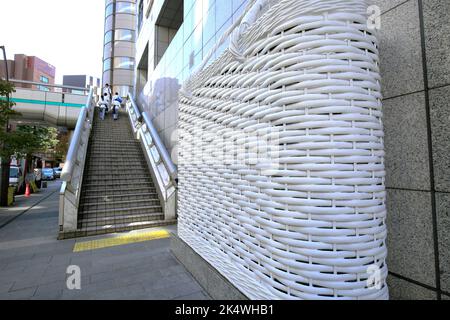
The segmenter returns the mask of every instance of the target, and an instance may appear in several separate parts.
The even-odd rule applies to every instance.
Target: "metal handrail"
[[[177,185],[177,170],[171,158],[160,137],[149,116],[146,111],[142,112],[141,113],[135,102],[133,97],[129,92],[128,97],[129,101],[130,100],[139,122],[143,122],[146,126],[162,160],[172,181],[175,186]]]
[[[132,106],[137,118],[139,122],[142,122],[142,114],[140,110],[136,104],[131,94],[128,94],[128,98],[131,103]]]
[[[63,169],[61,175],[61,180],[68,182],[70,182],[72,178],[73,169],[76,161],[76,157],[82,132],[84,128],[84,124],[88,115],[88,110],[90,109],[93,96],[93,88],[91,88],[88,97],[86,104],[82,109],[79,116],[71,143],[66,157],[66,161]]]
[[[152,138],[156,147],[165,166],[169,174],[176,185],[177,174],[177,170],[168,152],[158,134],[156,129],[153,124],[146,112],[142,114],[145,123]]]
[[[90,88],[77,87],[71,86],[62,85],[52,84],[48,84],[40,82],[29,81],[23,80],[14,79],[10,79],[9,81],[14,83],[25,84],[41,86],[46,87],[58,88],[76,90],[85,92],[90,91]]]

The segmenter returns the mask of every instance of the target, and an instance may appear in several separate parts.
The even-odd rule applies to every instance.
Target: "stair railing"
[[[136,104],[132,95],[128,93],[127,106],[127,110],[129,117],[135,136],[141,143],[148,166],[157,190],[158,195],[164,211],[165,220],[171,220],[176,218],[177,170],[167,150],[159,136],[157,131],[152,122],[147,112],[141,112]]]
[[[60,234],[75,232],[77,228],[78,211],[80,198],[82,181],[84,168],[90,135],[92,127],[95,106],[94,91],[91,89],[88,96],[86,104],[81,110],[70,145],[63,170],[61,174],[61,180],[63,181],[60,192],[59,222]]]

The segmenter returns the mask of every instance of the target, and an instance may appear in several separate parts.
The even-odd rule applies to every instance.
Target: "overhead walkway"
[[[80,237],[127,231],[171,224],[176,222],[176,170],[168,155],[151,122],[146,114],[142,114],[130,96],[126,110],[120,111],[119,120],[113,121],[111,113],[107,115],[104,121],[100,120],[96,109],[92,92],[91,91],[87,103],[81,111],[62,175],[63,184],[60,195],[60,238]]]
[[[49,85],[45,84],[45,87],[54,87],[61,90],[64,89],[77,90],[81,94],[36,90],[16,87],[16,91],[11,95],[11,101],[15,102],[14,110],[20,113],[19,121],[27,123],[44,123],[57,126],[64,126],[70,129],[74,129],[78,119],[81,110],[85,105],[87,97],[87,89],[83,88],[55,85]],[[15,80],[10,81],[16,84],[23,84],[31,86],[44,86],[44,84],[34,82]]]

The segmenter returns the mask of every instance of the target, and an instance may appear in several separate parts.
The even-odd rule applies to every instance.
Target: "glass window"
[[[47,87],[45,87],[43,86],[39,85],[37,86],[38,90],[48,92],[51,90]]]
[[[138,31],[139,33],[142,27],[143,19],[143,0],[142,0],[139,2],[138,17]]]
[[[123,29],[116,29],[115,32],[115,41],[129,41],[134,42],[135,40],[135,33],[133,30]]]
[[[106,59],[105,61],[104,59],[103,70],[103,71],[110,70],[111,68],[111,59]]]
[[[112,73],[112,71],[110,70],[104,70],[103,76],[102,78],[103,84],[110,83],[111,83]]]
[[[119,96],[123,97],[127,97],[128,93],[131,92],[131,88],[128,86],[114,86],[113,89],[114,94],[115,92],[119,93]]]
[[[47,84],[49,83],[49,78],[45,76],[41,75],[40,78],[40,82]],[[39,85],[38,84],[37,89],[41,91],[49,92],[50,90],[49,88],[44,86]]]
[[[112,55],[112,43],[107,43],[109,44],[105,44],[104,49],[104,59],[110,58]]]
[[[108,31],[113,29],[114,16],[110,16],[105,19],[105,31]]]
[[[114,13],[114,9],[113,5],[115,4],[112,3],[110,4],[106,7],[106,12],[105,16],[107,17],[112,14]]]
[[[135,4],[130,2],[117,2],[116,5],[116,13],[120,13],[135,14]]]
[[[49,79],[46,77],[41,75],[40,78],[40,82],[45,83],[49,83]]]
[[[111,42],[112,40],[113,35],[113,31],[108,31],[105,35],[105,40],[104,42],[105,44]]]
[[[125,57],[115,57],[114,60],[114,69],[128,69],[132,70],[134,67],[134,65],[135,63],[133,58]]]

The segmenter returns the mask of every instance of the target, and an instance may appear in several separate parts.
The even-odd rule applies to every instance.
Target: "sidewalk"
[[[207,295],[180,263],[174,258],[169,249],[170,243],[169,238],[120,245],[101,249],[73,252],[75,244],[91,240],[118,237],[114,235],[60,241],[56,240],[58,229],[58,210],[60,182],[51,182],[48,189],[27,199],[18,199],[16,208],[0,209],[0,299],[169,299],[182,299],[193,300],[208,299]],[[67,267],[73,265],[78,266],[81,271],[81,290],[69,290],[66,285]],[[134,234],[149,231],[143,230]]]
[[[15,201],[14,206],[10,207],[0,207],[0,228],[7,224],[40,202],[44,200],[52,194],[59,191],[60,183],[54,182],[48,182],[48,188],[43,188],[37,193],[32,193],[28,199],[23,195],[15,196]]]

